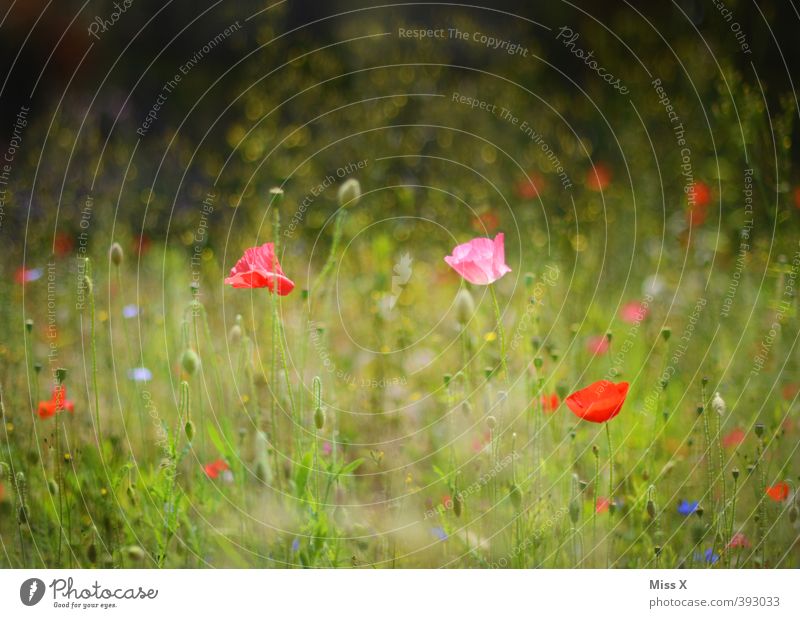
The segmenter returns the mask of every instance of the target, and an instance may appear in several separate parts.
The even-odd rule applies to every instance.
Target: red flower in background
[[[496,214],[490,211],[489,211],[475,217],[472,222],[472,226],[474,230],[480,233],[495,231],[498,227],[500,222]]]
[[[587,339],[587,350],[594,355],[602,355],[608,352],[610,345],[608,339],[605,335],[599,335],[595,336],[592,336]]]
[[[231,270],[230,276],[223,281],[236,288],[257,288],[266,287],[280,295],[288,295],[293,289],[295,284],[283,272],[274,251],[274,244],[270,242],[258,247],[253,247],[246,249],[244,255]]]
[[[611,170],[606,164],[599,162],[592,167],[587,173],[586,180],[586,186],[591,190],[597,192],[605,190],[611,182],[612,176]]]
[[[709,205],[711,201],[711,191],[708,185],[700,181],[698,181],[689,186],[687,193],[690,207],[693,204],[699,207],[705,207]]]
[[[734,448],[740,445],[744,442],[746,436],[746,432],[740,428],[733,428],[727,435],[723,437],[722,442],[723,446],[727,448]]]
[[[607,422],[616,416],[622,408],[629,390],[628,382],[613,383],[607,380],[600,380],[583,389],[575,392],[568,396],[565,401],[567,405],[574,414],[583,419],[591,422],[600,423]]]
[[[138,255],[141,256],[145,255],[150,250],[152,242],[148,236],[142,233],[139,237],[133,240],[133,252]]]
[[[74,403],[66,399],[66,387],[63,385],[58,385],[53,388],[51,399],[46,401],[39,402],[37,412],[40,418],[45,419],[53,416],[57,413],[64,410],[74,413]]]
[[[549,395],[543,394],[540,399],[542,407],[544,413],[552,413],[556,411],[560,404],[559,396],[555,392]]]
[[[523,200],[531,200],[539,197],[544,188],[544,181],[541,175],[535,172],[530,172],[528,177],[519,181],[515,188],[517,196]]]
[[[766,494],[773,500],[777,502],[781,502],[787,499],[789,495],[790,491],[789,484],[785,482],[781,482],[766,488]]]
[[[782,395],[784,399],[789,400],[794,399],[796,395],[800,392],[800,386],[795,383],[789,383],[784,386],[782,390]]]
[[[208,478],[214,479],[218,478],[221,473],[226,471],[230,469],[227,463],[224,460],[218,459],[204,466],[204,471]]]
[[[610,499],[603,497],[598,497],[596,507],[596,513],[602,513],[608,511],[610,504]]]
[[[794,199],[795,207],[800,210],[800,186],[799,186],[795,188],[794,193]]]
[[[56,235],[54,241],[54,250],[55,254],[62,257],[69,254],[72,250],[74,246],[74,239],[68,234],[62,232],[57,234]]]

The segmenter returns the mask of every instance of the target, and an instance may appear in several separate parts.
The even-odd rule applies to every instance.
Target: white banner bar
[[[199,611],[198,617],[263,616],[298,616],[408,618],[412,616],[474,617],[573,615],[626,617],[657,616],[800,616],[798,576],[795,570],[724,571],[720,570],[661,570],[643,571],[581,570],[493,571],[415,570],[393,571],[369,570],[112,570],[8,570],[0,571],[0,616],[107,615],[115,618],[178,615]]]

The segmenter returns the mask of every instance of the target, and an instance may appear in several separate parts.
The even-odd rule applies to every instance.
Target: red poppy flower
[[[568,396],[565,401],[570,410],[579,417],[588,421],[598,423],[606,422],[616,416],[622,408],[628,393],[629,386],[628,382],[613,383],[607,380],[600,380],[583,389],[575,392]]]
[[[800,386],[796,383],[789,383],[784,386],[782,390],[782,394],[783,398],[787,400],[791,400],[795,398],[800,390]]]
[[[711,201],[711,191],[708,185],[700,181],[698,181],[689,186],[686,192],[690,209],[692,205],[702,208],[708,206]]]
[[[734,448],[742,444],[745,439],[746,433],[743,429],[739,428],[733,428],[727,435],[723,437],[722,442],[723,446],[727,448]]]
[[[544,188],[544,179],[537,173],[533,172],[528,175],[530,177],[520,180],[517,184],[515,188],[518,197],[524,200],[530,200],[538,198]]]
[[[149,252],[152,242],[148,236],[143,234],[137,238],[133,240],[132,246],[133,252],[137,255],[142,256]]]
[[[789,495],[790,491],[789,484],[785,482],[781,482],[766,488],[766,494],[773,500],[777,502],[781,502],[787,499]]]
[[[1,503],[4,499],[5,494],[5,490],[3,485],[4,484],[0,483],[0,501]]]
[[[56,255],[61,256],[68,255],[72,250],[74,246],[74,242],[72,237],[65,233],[59,233],[55,235],[54,244],[54,251]]]
[[[594,355],[602,355],[608,352],[610,343],[605,335],[598,335],[596,336],[592,336],[587,339],[587,350]]]
[[[560,404],[559,396],[555,392],[549,395],[543,394],[540,399],[542,407],[544,413],[552,413],[556,411]]]
[[[610,504],[610,499],[603,497],[598,497],[596,507],[596,513],[602,513],[608,511]]]
[[[593,191],[598,192],[605,190],[611,182],[612,176],[610,168],[603,163],[596,163],[587,173],[586,180],[586,184],[589,189]]]
[[[474,230],[480,233],[487,232],[493,232],[499,227],[499,219],[495,213],[490,211],[477,216],[473,219],[472,226]]]
[[[286,295],[291,292],[295,284],[283,272],[274,251],[274,244],[270,242],[258,247],[253,247],[246,249],[244,255],[231,270],[230,276],[223,281],[235,288],[257,288],[266,287],[280,295]]]
[[[707,206],[700,206],[695,204],[689,206],[686,212],[687,222],[690,227],[699,226],[703,224],[707,220],[708,214]]]
[[[226,471],[230,469],[227,463],[224,460],[218,459],[204,466],[204,470],[208,478],[214,479],[218,478],[221,473]]]
[[[74,403],[66,399],[66,388],[63,384],[53,388],[51,399],[46,401],[39,402],[37,414],[43,419],[52,417],[59,411],[66,410],[74,414]]]

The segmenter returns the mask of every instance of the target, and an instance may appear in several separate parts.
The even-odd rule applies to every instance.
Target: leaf
[[[309,474],[310,475],[313,458],[313,453],[309,451],[305,453],[301,461],[297,465],[297,469],[295,479],[295,493],[298,498],[304,497]]]
[[[207,425],[207,429],[209,438],[219,453],[219,454],[224,456],[229,452],[222,438],[213,424],[209,422]]]
[[[353,472],[358,468],[365,462],[364,458],[359,458],[347,464],[342,466],[339,471],[338,475],[348,475]]]

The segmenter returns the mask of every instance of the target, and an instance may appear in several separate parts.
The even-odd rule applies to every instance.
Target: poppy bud
[[[708,383],[709,379],[707,376],[703,376],[701,380],[702,386],[706,386]]]
[[[664,341],[669,341],[671,334],[671,328],[667,327],[663,327],[661,330],[661,336]]]
[[[616,501],[613,499],[609,501],[609,505],[608,510],[610,515],[614,514],[616,510]]]
[[[595,457],[599,457],[599,449],[597,445],[593,445],[592,447],[592,451]]]
[[[34,369],[37,374],[41,372],[42,368],[42,364],[39,362],[35,362],[34,365]]]
[[[233,345],[237,344],[241,341],[242,335],[242,327],[238,324],[234,324],[231,328],[229,332],[229,340]]]
[[[123,260],[124,254],[123,250],[121,246],[118,242],[114,242],[111,246],[109,252],[110,259],[112,263],[116,266],[120,266]]]
[[[58,384],[63,384],[66,378],[67,372],[68,371],[64,368],[57,368],[55,371],[55,377]]]
[[[341,184],[338,190],[337,197],[340,207],[351,207],[357,204],[361,195],[361,189],[359,181],[353,178],[350,178]]]
[[[764,424],[762,423],[756,423],[755,428],[755,432],[756,436],[760,438],[763,437],[764,433]]]
[[[524,275],[524,283],[527,288],[531,288],[533,285],[535,279],[535,275],[533,273],[527,272]]]
[[[704,513],[704,508],[700,505],[699,504],[695,510],[695,512],[698,518],[702,518],[702,517]]]
[[[463,498],[460,493],[457,493],[453,501],[453,510],[456,517],[460,517],[462,512]]]
[[[32,332],[34,321],[31,319],[27,319],[25,322],[25,327],[28,333]]]
[[[648,499],[647,503],[646,504],[646,510],[651,519],[655,519],[656,515],[656,510],[654,502],[652,499]]]
[[[189,419],[185,424],[184,430],[188,441],[191,442],[195,435],[195,427],[194,423]]]
[[[722,398],[719,392],[716,392],[712,400],[711,404],[712,408],[718,415],[723,416],[727,410],[725,401]]]
[[[790,523],[795,523],[798,518],[798,509],[797,505],[793,505],[788,511],[788,515]]]
[[[467,324],[471,319],[475,312],[475,302],[473,297],[469,290],[462,288],[457,294],[454,302],[455,306],[456,320],[462,326]]]
[[[732,471],[732,475],[734,480],[736,480],[739,478],[740,472],[738,468],[733,468]]]
[[[472,410],[472,406],[468,400],[464,400],[461,406],[461,409],[465,416],[469,416],[470,415]]]
[[[314,422],[317,430],[322,430],[325,424],[326,417],[323,407],[317,407],[314,413]]]
[[[556,385],[556,392],[558,396],[561,400],[565,399],[569,393],[568,385],[562,381]]]
[[[580,505],[577,499],[574,498],[569,501],[569,513],[570,519],[574,525],[579,521],[580,515]]]
[[[144,550],[140,547],[135,545],[126,547],[124,551],[128,558],[133,561],[138,562],[142,561],[145,557]]]
[[[514,508],[519,509],[521,505],[522,499],[522,495],[521,491],[519,487],[516,483],[512,483],[509,489],[509,497],[512,504]]]
[[[187,348],[183,353],[181,360],[181,364],[185,372],[189,375],[193,375],[197,370],[200,365],[200,359],[196,352],[190,348]]]
[[[490,430],[494,430],[497,424],[497,420],[495,416],[491,415],[489,416],[488,416],[486,420],[487,426]]]
[[[537,336],[535,336],[531,338],[531,343],[534,350],[537,351],[541,348],[542,342],[541,338]]]
[[[448,373],[444,373],[443,380],[445,387],[449,386],[450,383],[452,379],[452,374]]]
[[[654,549],[654,553],[656,557],[659,557],[662,551],[662,547],[657,545],[652,549]]]
[[[543,365],[543,358],[540,356],[538,356],[534,358],[534,365],[537,369],[541,369]]]

